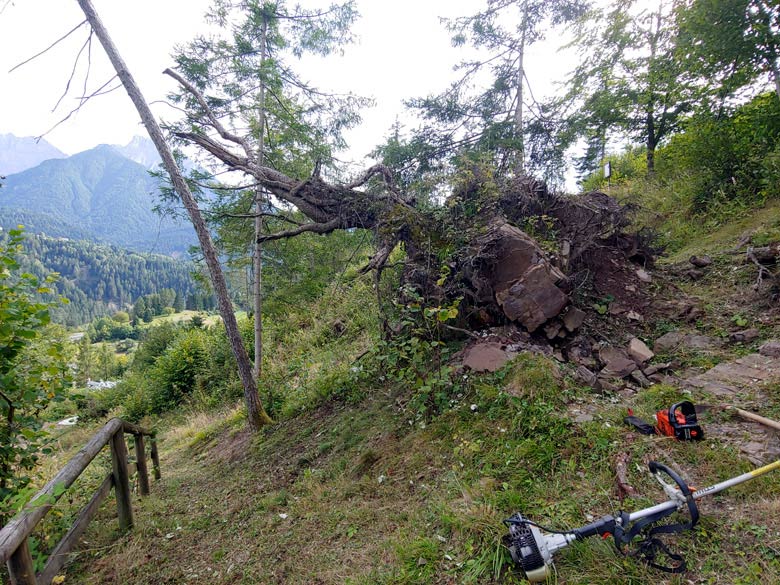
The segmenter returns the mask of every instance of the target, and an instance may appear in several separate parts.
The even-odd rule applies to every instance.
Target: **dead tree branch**
[[[89,35],[74,59],[73,66],[68,80],[66,83],[65,89],[52,110],[52,112],[56,111],[62,101],[66,96],[70,88],[70,85],[75,76],[78,64],[85,49],[89,46],[91,47],[92,32],[91,30]],[[86,90],[82,93],[86,94]],[[88,79],[88,72],[86,76]],[[86,84],[86,77],[85,82]]]
[[[758,272],[757,279],[753,287],[756,291],[759,289],[763,281],[763,278],[765,274],[770,278],[775,279],[775,275],[763,265],[757,256],[756,249],[749,246],[745,257],[758,267]]]
[[[50,133],[59,126],[68,120],[75,114],[92,98],[114,91],[122,86],[121,84],[108,90],[103,91],[109,84],[117,78],[117,75],[115,75],[92,93],[88,95],[79,97],[79,105],[74,108],[65,116],[56,123],[45,132],[38,136],[35,140],[39,140]]]
[[[9,70],[9,73],[11,73],[17,69],[27,64],[46,53],[60,43],[66,39],[77,30],[85,24],[87,23],[87,20],[85,19],[67,33],[55,41],[47,47],[38,53],[16,65]]]
[[[246,155],[250,161],[253,157],[253,150],[246,139],[228,131],[222,124],[208,105],[203,96],[196,88],[179,74],[170,68],[166,68],[163,73],[171,77],[181,84],[196,100],[213,127],[223,139],[241,146]]]
[[[625,452],[618,454],[615,462],[617,486],[619,498],[621,501],[627,496],[635,496],[637,493],[636,489],[628,482],[627,475],[629,454]]]

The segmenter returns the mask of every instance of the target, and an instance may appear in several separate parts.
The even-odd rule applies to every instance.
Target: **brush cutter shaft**
[[[724,481],[702,489],[693,491],[693,499],[698,500],[705,496],[717,493],[780,468],[780,460],[733,478]],[[631,522],[665,511],[679,507],[682,502],[678,500],[669,500],[669,501],[629,514],[628,521]]]

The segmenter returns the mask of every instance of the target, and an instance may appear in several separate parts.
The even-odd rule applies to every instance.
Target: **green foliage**
[[[616,155],[610,155],[597,161],[598,165],[595,171],[583,178],[581,184],[583,191],[603,190],[610,186],[626,185],[634,181],[644,180],[646,173],[646,156],[644,147],[629,147],[623,152]],[[611,176],[608,181],[604,174],[604,165],[607,161],[611,163]]]
[[[685,133],[674,137],[664,149],[659,164],[664,166],[663,174],[673,181],[683,200],[688,200],[694,213],[702,212],[721,201],[739,200],[753,204],[760,203],[767,198],[780,196],[778,185],[780,153],[780,101],[774,93],[765,93],[738,108],[731,115],[718,118],[710,115],[697,116],[687,124]]]
[[[364,230],[340,230],[325,236],[306,234],[292,238],[268,243],[263,248],[264,269],[263,274],[264,315],[274,318],[285,314],[292,307],[304,305],[315,301],[323,295],[335,279],[345,279],[348,266],[361,264],[367,261],[371,243],[371,235]]]
[[[682,40],[681,47],[686,66],[708,80],[713,94],[712,104],[715,111],[722,108],[726,98],[734,95],[747,86],[762,84],[762,76],[768,76],[777,82],[777,59],[780,52],[780,11],[776,3],[759,0],[692,0],[684,5],[678,12],[677,18]]]
[[[751,213],[757,207],[780,196],[780,168],[777,163],[780,150],[780,100],[772,93],[763,93],[728,113],[717,116],[705,113],[691,117],[684,125],[685,131],[677,134],[658,150],[656,157],[656,174],[652,182],[644,179],[644,149],[632,148],[620,155],[607,157],[612,162],[613,175],[610,183],[618,196],[626,196],[641,207],[641,222],[654,228],[660,236],[660,243],[673,252],[693,241]],[[583,180],[583,187],[587,189],[605,189],[606,182],[600,170]],[[773,240],[775,229],[756,233],[756,245]]]
[[[294,177],[309,177],[316,165],[334,166],[333,151],[345,147],[342,132],[358,123],[360,110],[369,101],[350,95],[331,94],[312,87],[297,75],[291,61],[307,54],[324,56],[337,52],[352,39],[350,27],[358,16],[353,1],[332,5],[326,10],[309,10],[280,1],[270,2],[255,0],[238,4],[222,0],[217,0],[207,17],[216,25],[216,33],[208,37],[199,37],[181,48],[175,58],[181,73],[205,94],[208,103],[218,117],[240,118],[244,124],[241,132],[250,151],[258,153],[264,164]],[[230,252],[242,256],[253,246],[254,218],[245,216],[257,194],[254,189],[221,189],[222,185],[215,184],[214,217],[219,218],[219,243]],[[191,113],[183,130],[205,135],[211,123],[188,93],[180,92],[170,97]],[[265,214],[284,214],[266,194],[261,194]]]
[[[177,336],[179,330],[175,324],[165,322],[155,326],[150,327],[145,330],[138,348],[134,355],[133,366],[134,370],[140,371],[153,364],[166,350],[173,342]]]
[[[160,413],[174,408],[183,402],[185,398],[193,393],[201,379],[206,363],[206,334],[201,330],[193,329],[185,332],[177,337],[166,350],[155,362],[154,367],[148,370],[149,383],[154,390],[150,403],[151,413]]]
[[[85,386],[88,380],[92,378],[95,372],[95,354],[90,337],[86,334],[81,337],[78,343],[76,354],[76,371],[75,382],[81,386]]]
[[[599,161],[605,157],[607,144],[615,137],[628,138],[645,146],[646,170],[651,176],[654,171],[656,149],[664,139],[678,131],[687,114],[703,99],[703,86],[686,70],[678,56],[678,36],[675,24],[675,4],[661,4],[651,9],[645,9],[639,3],[629,0],[618,0],[605,9],[594,10],[578,27],[576,43],[584,57],[569,81],[569,92],[563,101],[576,106],[576,111],[569,120],[566,141],[584,137],[589,147],[579,165],[582,172],[594,172]]]
[[[184,308],[184,300],[181,293],[170,288],[165,288],[158,292],[141,296],[136,300],[132,310],[132,324],[147,323],[152,321],[154,317],[162,315],[171,315],[177,311],[174,305],[181,307],[179,311]],[[189,296],[192,300],[193,309],[197,304],[198,310],[213,309],[215,305],[215,301],[212,295],[192,292]]]
[[[123,339],[135,339],[138,335],[138,330],[127,321],[119,322],[114,318],[105,317],[101,317],[90,323],[87,329],[87,334],[90,340],[94,342],[109,341],[115,341]],[[124,315],[129,317],[126,312]]]
[[[117,311],[110,317],[118,323],[127,323],[131,320],[129,314],[125,311]]]
[[[525,0],[505,2],[487,1],[485,8],[475,14],[445,21],[455,47],[470,44],[485,53],[478,58],[464,61],[455,67],[460,76],[441,94],[408,100],[407,104],[419,112],[425,123],[407,139],[400,138],[399,127],[378,151],[385,163],[401,170],[408,185],[428,191],[429,177],[449,170],[456,159],[462,155],[487,157],[498,169],[524,172],[527,164],[531,171],[543,174],[549,179],[560,179],[562,153],[553,137],[555,123],[545,105],[527,109],[524,104],[524,59],[530,46],[543,39],[548,28],[569,23],[580,17],[587,8],[589,2],[578,0]],[[489,83],[481,83],[480,76],[488,76]],[[525,117],[533,118],[530,125]]]
[[[30,472],[34,469],[41,454],[46,451],[46,434],[42,429],[40,414],[52,401],[62,400],[62,392],[68,381],[68,369],[64,361],[64,340],[46,334],[46,328],[50,321],[49,309],[51,305],[35,300],[42,294],[50,293],[53,276],[42,283],[32,274],[21,272],[19,257],[22,251],[23,234],[21,230],[11,230],[0,246],[0,523],[21,492],[31,481]]]
[[[458,390],[453,368],[446,361],[452,350],[442,340],[442,325],[457,318],[459,301],[445,306],[425,306],[423,298],[410,287],[403,287],[402,296],[407,302],[395,304],[400,317],[399,326],[402,330],[390,340],[380,341],[372,350],[372,367],[363,372],[363,376],[374,376],[378,374],[380,380],[386,380],[401,387],[411,388],[412,394],[409,405],[420,419],[427,419],[451,407],[454,403],[452,399]]]

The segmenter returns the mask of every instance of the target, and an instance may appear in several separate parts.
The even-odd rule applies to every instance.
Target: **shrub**
[[[29,473],[36,466],[40,454],[44,452],[47,434],[43,431],[40,415],[51,402],[64,399],[63,394],[69,375],[64,354],[64,342],[45,329],[50,321],[49,304],[37,301],[39,295],[53,293],[48,285],[53,278],[42,284],[31,274],[21,273],[18,258],[22,250],[23,235],[21,230],[11,230],[6,240],[0,243],[0,526],[16,506],[22,503],[19,498],[31,481]]]

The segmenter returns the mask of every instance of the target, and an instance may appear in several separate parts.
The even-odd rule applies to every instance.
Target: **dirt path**
[[[694,399],[694,403],[712,407],[715,412],[719,406],[733,406],[758,413],[774,405],[766,392],[767,385],[776,382],[780,382],[780,357],[758,353],[754,353],[731,361],[721,363],[701,374],[681,380],[680,386],[691,391]],[[763,425],[736,417],[718,416],[706,424],[705,432],[726,442],[738,446],[741,452],[754,464],[763,464],[780,459],[780,433]]]

